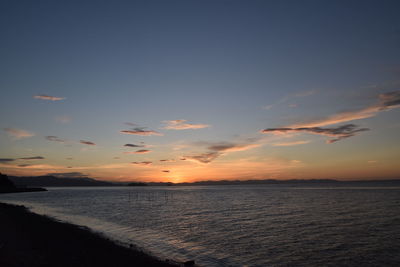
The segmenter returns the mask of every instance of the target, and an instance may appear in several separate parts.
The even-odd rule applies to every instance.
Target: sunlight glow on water
[[[67,188],[50,188],[48,192],[0,195],[0,201],[22,204],[31,207],[35,212],[89,227],[124,243],[132,243],[164,258],[173,258],[179,260],[195,259],[197,263],[206,266],[277,266],[292,265],[297,266],[344,265],[394,265],[400,263],[400,188],[309,188],[258,186],[240,186],[153,187]]]

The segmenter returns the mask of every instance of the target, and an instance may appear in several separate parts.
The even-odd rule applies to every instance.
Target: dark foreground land
[[[38,215],[30,212],[24,207],[0,203],[0,266],[5,267],[22,267],[26,266],[33,267],[39,266],[43,267],[58,266],[62,267],[71,266],[83,266],[87,267],[94,266],[131,266],[176,266],[159,260],[139,251],[120,246],[105,238],[93,233],[86,229],[71,224],[59,222],[44,216]]]

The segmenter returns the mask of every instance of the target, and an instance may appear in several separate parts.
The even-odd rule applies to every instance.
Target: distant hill
[[[1,173],[0,174],[0,193],[11,193],[28,192],[47,191],[47,190],[43,188],[29,187],[24,186],[23,188],[17,186],[10,180],[8,176]]]
[[[114,183],[95,180],[95,179],[85,177],[79,178],[71,178],[51,176],[39,176],[25,177],[9,176],[9,179],[17,186],[26,186],[31,187],[29,186],[47,187],[58,186],[62,187],[67,186],[113,186],[120,185]]]
[[[197,186],[220,185],[260,185],[283,186],[368,186],[366,187],[375,186],[400,186],[400,179],[386,180],[370,180],[348,181],[342,181],[330,179],[297,179],[285,180],[267,179],[262,180],[233,180],[201,181],[189,183],[188,182],[180,183],[173,183],[151,182],[146,184],[153,186]]]

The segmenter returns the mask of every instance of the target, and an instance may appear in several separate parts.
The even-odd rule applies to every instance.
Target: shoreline
[[[40,266],[113,266],[194,266],[193,264],[176,262],[172,260],[162,260],[136,249],[135,246],[125,247],[105,237],[94,232],[87,228],[65,222],[57,221],[47,216],[37,214],[30,211],[24,206],[8,204],[0,202],[0,266],[27,266],[31,267]]]

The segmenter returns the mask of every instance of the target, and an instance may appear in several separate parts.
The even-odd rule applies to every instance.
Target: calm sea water
[[[160,257],[181,260],[193,259],[203,266],[400,266],[400,187],[371,188],[319,187],[272,187],[267,185],[245,186],[150,187],[71,188],[49,188],[49,192],[10,194],[0,195],[0,201],[26,205],[35,212],[49,215],[58,219],[86,226],[126,244],[132,243]]]

